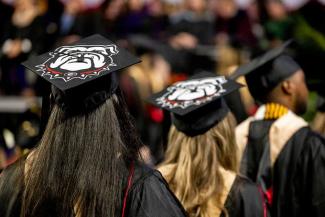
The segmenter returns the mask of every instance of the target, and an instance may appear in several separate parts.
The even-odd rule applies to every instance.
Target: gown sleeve
[[[323,139],[320,145],[319,143],[319,147],[318,150],[315,150],[315,156],[311,162],[312,162],[313,166],[313,178],[312,182],[313,190],[313,195],[311,200],[312,202],[312,206],[313,212],[312,216],[324,216],[325,210],[325,142]]]
[[[235,181],[230,192],[226,201],[225,207],[230,217],[265,217],[269,216],[269,212],[266,208],[265,202],[261,192],[256,185],[246,178],[241,176],[237,176]]]
[[[181,204],[170,190],[166,182],[158,171],[155,170],[135,183],[131,189],[130,194],[128,198],[128,212],[126,216],[131,217],[180,217],[187,216]]]
[[[21,200],[23,181],[23,169],[22,162],[23,161],[19,160],[18,161],[1,172],[0,177],[0,211],[1,217],[18,217],[20,216],[21,204]]]
[[[315,133],[311,132],[308,136],[305,145],[308,151],[304,150],[302,153],[300,164],[297,165],[297,173],[295,179],[295,192],[296,192],[294,200],[296,208],[295,211],[295,216],[303,216],[302,213],[304,213],[304,216],[310,216],[319,217],[324,216],[325,210],[325,143],[325,139],[319,135]]]

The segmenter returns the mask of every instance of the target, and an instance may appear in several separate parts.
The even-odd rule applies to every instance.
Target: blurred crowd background
[[[41,54],[63,44],[71,43],[81,38],[97,33],[101,34],[141,57],[142,63],[119,73],[120,83],[144,144],[143,152],[148,162],[154,164],[160,161],[163,155],[166,135],[170,123],[167,115],[162,111],[145,103],[148,96],[163,89],[168,84],[184,79],[193,74],[205,70],[228,76],[239,66],[247,62],[257,55],[290,39],[294,39],[291,50],[292,54],[304,69],[311,92],[309,110],[305,117],[318,130],[323,132],[325,124],[322,114],[325,106],[321,96],[325,95],[325,71],[325,0],[150,0],[0,0],[0,168],[13,161],[20,155],[37,144],[41,130],[41,96],[47,93],[47,88],[43,81],[25,70],[20,63],[32,56]],[[247,91],[244,87],[240,93],[230,98],[230,105],[239,123],[255,112],[257,107]],[[239,81],[245,83],[244,78]]]

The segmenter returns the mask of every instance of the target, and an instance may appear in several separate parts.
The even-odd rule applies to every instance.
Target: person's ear
[[[290,80],[286,80],[282,82],[281,86],[282,92],[288,95],[293,95],[295,87],[294,86],[293,82],[290,81]]]

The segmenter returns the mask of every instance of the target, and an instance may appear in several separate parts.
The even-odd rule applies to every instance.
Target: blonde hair
[[[214,209],[216,208],[227,214],[221,201],[222,194],[224,189],[224,181],[222,176],[220,170],[224,169],[237,172],[237,161],[236,154],[237,150],[234,133],[235,119],[230,112],[222,121],[205,133],[194,137],[190,137],[177,130],[173,125],[169,131],[168,146],[166,153],[165,158],[159,168],[170,165],[175,165],[174,168],[163,174],[170,187],[182,204],[190,217],[210,217],[211,208],[211,200],[216,201],[212,204]]]

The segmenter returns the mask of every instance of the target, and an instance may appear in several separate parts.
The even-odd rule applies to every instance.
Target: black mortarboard
[[[253,93],[257,92],[260,94],[266,94],[270,90],[271,90],[275,87],[281,82],[292,75],[296,72],[301,69],[301,68],[295,60],[285,53],[286,49],[291,42],[292,41],[287,41],[282,45],[273,49],[272,49],[261,56],[257,57],[247,64],[241,66],[235,71],[231,77],[232,79],[236,79],[241,76],[245,75],[248,86],[253,96],[256,95]]]
[[[175,83],[162,91],[150,97],[149,102],[163,109],[170,111],[173,123],[178,130],[189,136],[196,136],[206,132],[225,117],[229,111],[228,107],[224,101],[223,97],[243,86],[238,83],[223,76],[216,76],[215,74],[207,72],[203,72],[189,78],[188,80]]]
[[[67,110],[88,110],[96,107],[104,102],[110,95],[116,91],[118,85],[118,81],[112,73],[137,63],[141,61],[125,50],[119,47],[107,39],[98,34],[90,36],[72,44],[59,47],[51,51],[36,57],[34,57],[23,63],[23,65],[52,84],[52,88],[51,92],[55,102]]]

